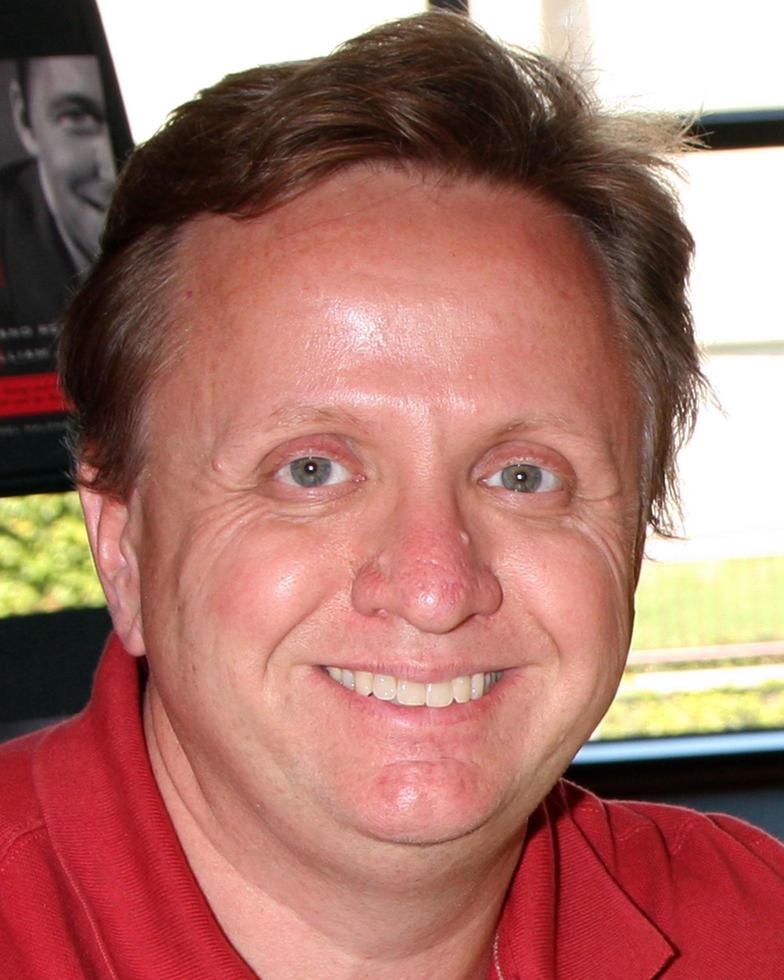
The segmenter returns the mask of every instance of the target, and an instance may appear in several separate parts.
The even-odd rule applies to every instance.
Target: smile
[[[450,680],[428,683],[423,683],[397,678],[393,676],[330,666],[325,669],[331,678],[342,686],[361,695],[374,697],[403,706],[427,706],[433,708],[447,707],[454,702],[461,704],[480,699],[501,679],[502,672],[498,671],[461,675]]]

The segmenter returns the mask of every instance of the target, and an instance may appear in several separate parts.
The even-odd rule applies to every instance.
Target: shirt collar
[[[561,798],[560,783],[530,819],[523,855],[509,892],[499,930],[499,951],[504,980],[550,980],[554,977],[585,978],[592,977],[622,977],[626,980],[651,980],[677,953],[662,931],[636,906],[603,863]]]

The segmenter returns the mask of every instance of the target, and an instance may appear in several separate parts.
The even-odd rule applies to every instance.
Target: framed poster
[[[94,0],[0,0],[0,495],[62,489],[68,486],[68,460],[64,442],[67,415],[56,380],[56,346],[61,315],[97,254],[103,224],[119,166],[133,145]]]

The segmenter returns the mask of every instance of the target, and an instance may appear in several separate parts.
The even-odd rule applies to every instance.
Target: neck
[[[184,753],[179,760],[161,754],[148,716],[145,726],[153,771],[166,806],[194,874],[223,931],[252,969],[266,980],[296,980],[307,975],[326,980],[419,980],[424,976],[441,976],[456,980],[477,980],[486,977],[504,897],[521,852],[523,829],[494,845],[481,830],[461,840],[426,846],[354,839],[345,846],[336,832],[334,846],[293,847],[256,815],[251,824],[217,818],[187,764]]]

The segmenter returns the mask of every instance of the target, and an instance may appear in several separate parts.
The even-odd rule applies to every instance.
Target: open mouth
[[[361,695],[374,697],[406,707],[425,706],[436,708],[447,707],[453,703],[462,704],[483,698],[502,677],[502,671],[484,672],[457,676],[449,680],[429,683],[423,683],[397,678],[393,676],[331,666],[325,668],[331,678],[342,686]]]

